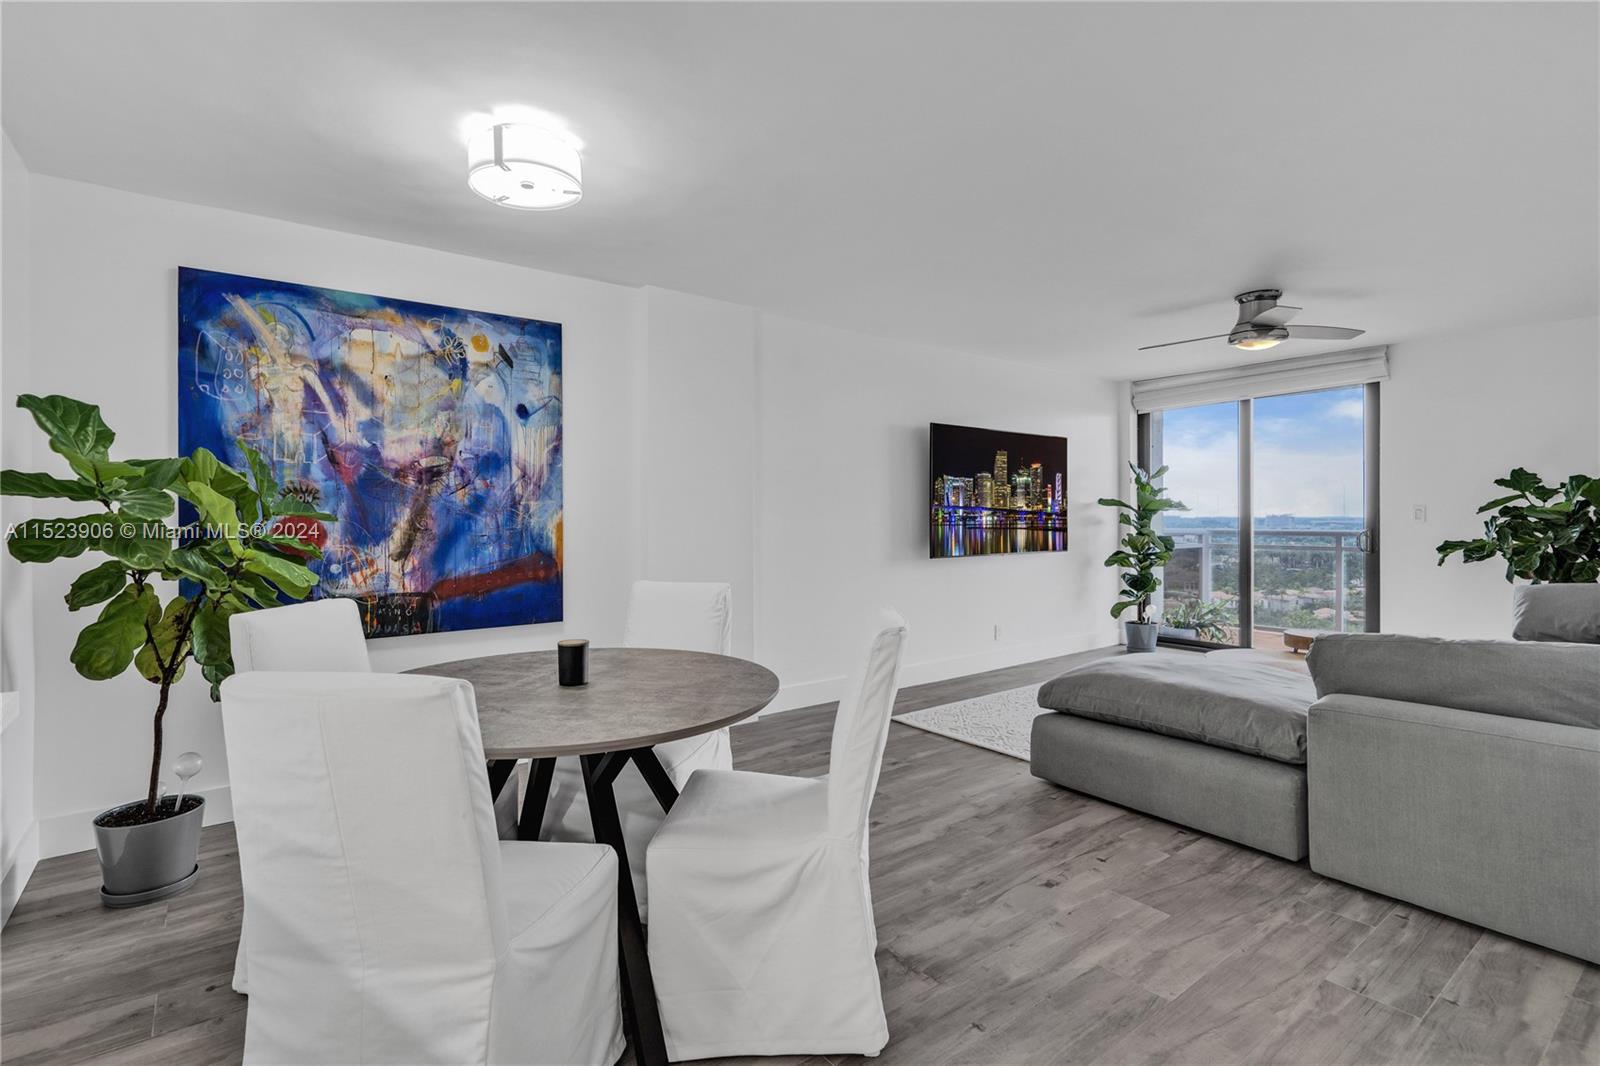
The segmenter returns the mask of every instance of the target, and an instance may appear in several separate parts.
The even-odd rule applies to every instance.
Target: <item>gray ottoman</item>
[[[1296,861],[1307,855],[1306,712],[1316,696],[1310,677],[1248,654],[1226,653],[1123,656],[1102,660],[1058,677],[1041,688],[1038,704],[1050,712],[1034,719],[1030,762],[1033,774],[1051,782]]]

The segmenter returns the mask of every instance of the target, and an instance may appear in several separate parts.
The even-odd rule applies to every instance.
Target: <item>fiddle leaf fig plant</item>
[[[1512,492],[1484,503],[1476,513],[1495,512],[1484,520],[1484,536],[1473,540],[1446,540],[1437,547],[1439,565],[1458,552],[1465,562],[1485,561],[1499,556],[1505,560],[1507,582],[1522,578],[1538,583],[1585,583],[1600,580],[1600,478],[1574,474],[1558,486],[1545,485],[1541,477],[1519,467],[1493,483]]]
[[[113,460],[108,453],[116,438],[97,407],[68,397],[23,395],[17,399],[76,477],[11,470],[0,471],[0,494],[99,505],[96,514],[26,520],[7,531],[7,548],[18,561],[43,563],[95,553],[108,557],[78,575],[64,597],[69,612],[100,606],[95,618],[80,632],[69,659],[80,674],[93,681],[116,677],[131,667],[158,689],[153,725],[153,750],[144,817],[156,819],[164,718],[171,690],[193,659],[217,700],[219,684],[233,672],[228,621],[235,614],[308,597],[320,578],[304,563],[319,558],[325,522],[334,518],[279,487],[265,458],[241,440],[251,476],[232,469],[203,447],[182,458]],[[172,524],[180,500],[193,507],[194,521]]]
[[[1161,584],[1156,572],[1170,560],[1175,546],[1174,539],[1159,532],[1155,524],[1162,512],[1169,510],[1188,510],[1182,502],[1168,498],[1164,487],[1155,483],[1168,471],[1166,465],[1149,474],[1136,464],[1130,463],[1135,493],[1133,503],[1113,498],[1100,498],[1099,505],[1117,509],[1119,524],[1130,527],[1122,536],[1118,548],[1105,559],[1104,566],[1122,568],[1120,597],[1111,609],[1112,618],[1119,618],[1130,608],[1135,609],[1137,623],[1146,624],[1150,600]]]

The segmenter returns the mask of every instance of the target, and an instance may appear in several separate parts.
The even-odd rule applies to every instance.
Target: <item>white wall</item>
[[[1600,321],[1592,317],[1561,322],[1526,324],[1504,330],[1402,343],[1390,346],[1391,378],[1380,389],[1381,622],[1383,630],[1463,638],[1508,638],[1511,595],[1500,561],[1463,565],[1458,557],[1438,568],[1434,548],[1440,541],[1481,536],[1477,507],[1504,492],[1491,482],[1520,465],[1555,483],[1575,473],[1600,474]],[[1426,507],[1426,522],[1413,519],[1415,506]]]
[[[0,923],[7,919],[40,854],[34,803],[34,648],[32,618],[33,578],[31,570],[0,551],[0,705]],[[29,238],[30,176],[9,138],[0,135],[0,280],[0,436],[7,464],[30,467],[34,453],[32,418],[14,408],[16,395],[28,391]],[[25,499],[0,497],[0,528],[33,516],[33,504]]]
[[[1116,628],[1107,611],[1115,596],[1116,576],[1100,564],[1115,542],[1115,524],[1093,500],[1120,490],[1120,387],[1111,382],[767,317],[762,323],[760,558],[756,657],[786,680],[779,706],[799,706],[837,697],[843,676],[861,650],[856,639],[880,606],[897,607],[910,624],[905,681],[918,683],[1117,642]],[[928,558],[928,423],[941,422],[1069,437],[1069,552],[1058,554],[932,559]]]
[[[38,393],[65,393],[100,404],[118,438],[113,455],[166,455],[176,448],[176,267],[185,265],[557,321],[563,324],[564,380],[566,622],[559,624],[389,639],[371,644],[375,668],[394,669],[474,655],[550,646],[562,634],[579,634],[601,643],[619,641],[628,587],[636,574],[636,497],[617,483],[634,466],[630,386],[636,290],[231,212],[177,203],[34,174],[32,184],[30,388]],[[83,564],[71,561],[34,568],[37,687],[37,803],[46,855],[93,846],[88,818],[97,810],[143,793],[155,688],[132,673],[95,684],[77,677],[66,657],[79,628],[93,618],[65,611],[60,598]],[[228,779],[218,714],[197,674],[181,682],[167,720],[166,752],[198,750],[207,764],[195,785],[215,799],[212,820],[230,816],[222,787]],[[40,462],[55,471],[53,455]]]
[[[1114,576],[1100,566],[1115,530],[1091,501],[1119,487],[1120,392],[1109,382],[771,318],[754,309],[661,290],[620,287],[36,175],[30,181],[26,322],[15,346],[8,327],[8,369],[20,348],[30,391],[67,393],[99,404],[118,435],[116,454],[166,454],[176,447],[176,267],[185,265],[554,320],[564,324],[567,621],[563,624],[388,639],[370,644],[378,670],[548,645],[570,633],[608,644],[620,639],[628,587],[635,577],[731,581],[736,591],[735,649],[773,667],[784,685],[780,708],[831,699],[859,650],[850,638],[879,605],[898,606],[912,625],[907,681],[927,680],[1113,642]],[[96,684],[77,677],[66,656],[86,617],[67,613],[60,598],[82,565],[68,562],[32,569],[32,596],[6,588],[8,611],[20,602],[36,639],[37,745],[35,793],[45,855],[88,848],[92,813],[142,793],[154,689],[133,674]],[[1057,434],[1070,437],[1071,550],[1066,555],[940,560],[926,558],[927,425],[931,420]],[[211,821],[231,817],[218,713],[197,676],[182,683],[167,717],[167,751],[199,750],[208,762],[196,785],[209,797]],[[15,442],[8,423],[5,463],[22,466],[31,427]],[[826,491],[845,511],[819,519],[809,504]],[[56,458],[39,447],[37,465],[56,471]]]
[[[757,399],[757,312],[752,308],[649,287],[641,292],[644,354],[641,362],[639,435],[642,488],[643,575],[654,580],[727,581],[733,585],[733,652],[748,657],[754,650],[755,540],[755,496],[760,470]]]

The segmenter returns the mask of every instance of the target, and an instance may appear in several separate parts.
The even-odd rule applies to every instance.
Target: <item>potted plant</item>
[[[1156,572],[1169,561],[1174,549],[1174,539],[1158,532],[1154,525],[1161,513],[1168,510],[1186,510],[1185,504],[1167,497],[1165,488],[1155,483],[1168,471],[1165,465],[1149,475],[1136,464],[1130,463],[1135,491],[1135,503],[1103,497],[1098,504],[1118,510],[1118,524],[1130,527],[1121,538],[1118,549],[1106,558],[1104,566],[1121,568],[1122,587],[1118,601],[1111,609],[1111,617],[1119,619],[1130,607],[1135,610],[1136,620],[1124,622],[1127,649],[1131,652],[1146,652],[1155,650],[1159,624],[1148,615],[1151,598],[1161,583]]]
[[[1224,642],[1229,638],[1227,623],[1230,618],[1230,611],[1227,604],[1213,600],[1195,599],[1170,600],[1164,609],[1163,628],[1174,635],[1190,639]]]
[[[1592,583],[1600,579],[1600,479],[1586,475],[1573,475],[1558,486],[1546,486],[1541,477],[1518,467],[1493,484],[1513,491],[1483,504],[1476,513],[1495,512],[1484,520],[1484,536],[1473,540],[1448,540],[1437,546],[1439,565],[1458,552],[1465,562],[1485,561],[1499,556],[1505,560],[1507,582],[1521,578],[1533,584],[1515,586],[1513,593],[1515,615],[1539,611],[1535,604],[1548,594],[1545,586],[1555,584]]]
[[[319,578],[304,562],[320,557],[321,523],[333,518],[279,488],[264,457],[241,441],[251,478],[224,464],[203,447],[186,457],[119,461],[108,456],[115,436],[95,406],[62,396],[23,395],[18,399],[74,473],[72,479],[12,470],[0,471],[0,494],[98,505],[98,514],[24,521],[8,533],[7,548],[20,562],[48,562],[94,552],[108,557],[76,577],[64,598],[69,611],[99,606],[98,616],[81,631],[69,658],[80,674],[94,681],[116,677],[131,667],[157,687],[149,781],[145,798],[103,811],[94,820],[106,904],[122,905],[159,898],[187,888],[194,878],[204,799],[195,795],[159,803],[163,724],[171,691],[193,659],[217,700],[219,683],[233,672],[228,623],[231,615],[309,596]],[[180,500],[193,507],[193,522],[168,524]],[[157,582],[182,582],[165,600]]]
[[[1466,562],[1486,561],[1500,555],[1506,562],[1506,579],[1509,583],[1520,577],[1535,583],[1586,583],[1600,580],[1600,478],[1574,474],[1559,486],[1546,486],[1538,475],[1517,467],[1505,478],[1495,479],[1494,484],[1514,491],[1483,504],[1476,513],[1496,512],[1484,521],[1485,536],[1474,540],[1448,540],[1437,546],[1439,566],[1458,551]]]

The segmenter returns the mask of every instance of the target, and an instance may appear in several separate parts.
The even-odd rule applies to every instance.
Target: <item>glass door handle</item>
[[[1363,529],[1357,534],[1356,541],[1356,546],[1357,550],[1363,553],[1370,554],[1373,550],[1371,529]]]

